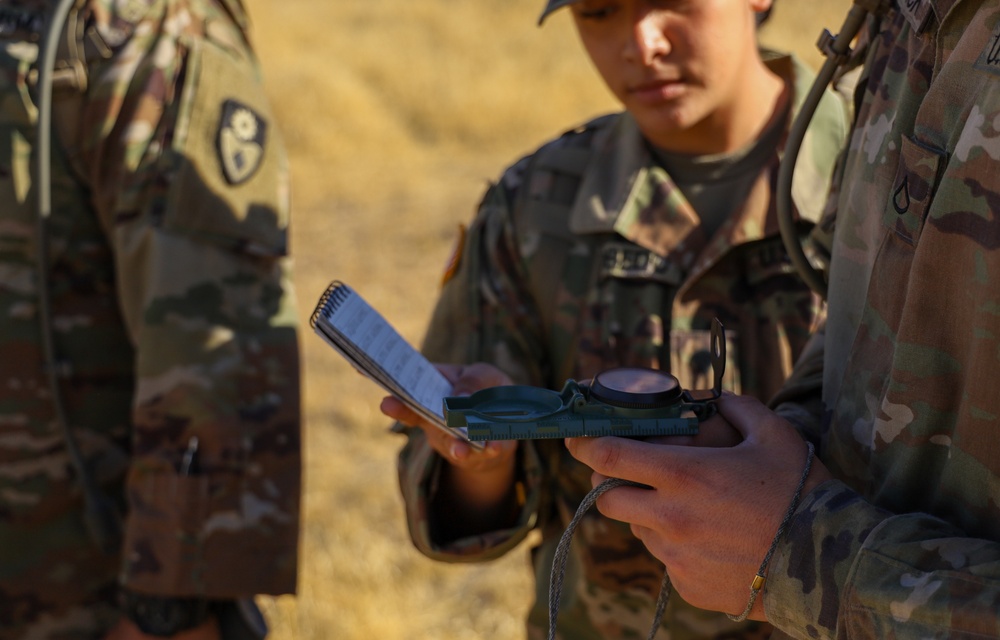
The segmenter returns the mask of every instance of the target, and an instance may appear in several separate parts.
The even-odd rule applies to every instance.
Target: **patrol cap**
[[[578,1],[579,0],[547,0],[546,6],[538,20],[538,24],[541,25],[547,16],[555,10]],[[757,14],[757,25],[759,26],[769,19],[774,3],[778,0],[772,0],[772,6],[764,11]]]
[[[555,10],[578,1],[579,0],[547,0],[546,6],[537,23],[541,25],[547,16]]]

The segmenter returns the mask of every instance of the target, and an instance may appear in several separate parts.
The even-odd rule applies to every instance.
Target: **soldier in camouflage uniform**
[[[728,452],[629,443],[612,438],[568,443],[575,455],[603,474],[654,484],[657,492],[612,491],[599,502],[602,513],[638,524],[646,544],[667,563],[677,588],[703,606],[736,613],[747,603],[746,585],[763,557],[802,470],[803,444],[792,425],[814,442],[819,454],[785,536],[779,539],[755,614],[796,638],[1000,638],[1000,401],[995,382],[1000,360],[1000,225],[1000,4],[994,0],[909,0],[896,2],[870,27],[870,44],[856,99],[858,117],[841,170],[829,286],[829,318],[812,352],[800,362],[774,413],[746,398],[725,398],[720,410],[746,440]],[[677,522],[698,524],[681,532],[665,521],[640,515],[669,512]],[[707,557],[728,559],[724,568]],[[684,485],[685,496],[670,488]]]
[[[627,33],[643,30],[648,41],[626,38],[625,54],[651,57],[628,68],[648,76],[685,77],[687,94],[677,97],[668,86],[659,102],[655,81],[644,80],[646,96],[622,98],[628,110],[597,119],[554,140],[510,168],[487,193],[451,267],[423,349],[432,360],[449,363],[493,363],[505,376],[479,365],[448,369],[459,392],[508,381],[557,389],[569,378],[580,380],[617,365],[669,369],[686,388],[710,388],[710,322],[718,316],[728,329],[726,388],[767,398],[779,389],[821,314],[819,301],[793,271],[779,237],[771,193],[787,126],[811,83],[813,75],[789,57],[757,51],[753,12],[768,9],[771,2],[712,0],[662,10],[644,2],[581,2],[571,6],[578,29],[603,75],[614,90],[614,70],[601,67],[605,60],[594,48],[616,41],[620,16],[628,16]],[[410,529],[417,548],[432,558],[455,562],[489,560],[511,550],[536,529],[543,539],[533,551],[538,596],[528,623],[530,637],[543,637],[548,624],[546,604],[552,555],[563,530],[590,486],[591,470],[571,459],[560,441],[491,443],[482,456],[455,442],[435,442],[436,430],[407,429],[408,443],[400,457],[400,476]],[[558,632],[565,639],[646,637],[663,569],[624,525],[592,512],[582,523],[572,550]],[[820,217],[833,162],[848,131],[844,107],[837,97],[828,93],[807,136],[794,193],[803,234]],[[716,138],[684,113],[704,95],[686,75],[715,55],[726,68],[711,68],[727,78],[710,80],[708,92],[732,91],[732,102],[713,104],[711,116],[729,123],[733,109],[756,113],[756,124],[731,146],[713,148]],[[673,600],[658,638],[766,638],[767,625],[737,623]],[[495,473],[506,473],[490,509],[453,494],[449,485],[466,489]],[[389,399],[382,408],[408,424],[416,421]],[[459,467],[478,470],[477,479],[456,480]],[[731,74],[754,81],[737,85]]]
[[[161,607],[179,605],[195,628],[188,638],[219,638],[214,611],[232,610],[222,605],[259,594],[292,593],[296,582],[300,456],[297,326],[287,260],[288,172],[283,147],[261,88],[258,67],[247,39],[247,19],[239,0],[80,0],[61,30],[53,87],[52,212],[41,236],[37,221],[36,128],[40,46],[57,3],[44,0],[16,0],[0,3],[0,162],[0,546],[0,638],[138,638],[145,626],[131,621]],[[65,407],[67,422],[91,479],[122,514],[121,539],[93,539],[85,525],[81,484],[55,411],[55,398]],[[46,376],[41,282],[48,281],[58,382],[54,389]],[[39,251],[48,252],[43,276],[35,265]]]

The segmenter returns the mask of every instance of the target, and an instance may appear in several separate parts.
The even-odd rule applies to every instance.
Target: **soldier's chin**
[[[658,147],[669,151],[679,142],[681,138],[694,135],[694,129],[700,120],[685,101],[678,100],[652,107],[642,105],[629,109],[644,137]]]

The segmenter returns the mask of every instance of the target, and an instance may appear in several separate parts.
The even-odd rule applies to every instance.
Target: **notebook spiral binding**
[[[349,297],[354,292],[349,286],[339,281],[333,281],[327,288],[321,296],[314,311],[311,315],[310,320],[310,326],[316,330],[320,316],[329,318]]]

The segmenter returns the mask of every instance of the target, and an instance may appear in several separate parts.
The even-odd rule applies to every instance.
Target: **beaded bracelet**
[[[805,482],[810,472],[815,453],[812,443],[807,442],[808,452],[805,467],[791,502],[757,573],[752,580],[750,587],[750,595],[748,603],[743,612],[738,615],[726,614],[730,620],[738,622],[745,620],[749,615],[754,605],[760,591],[763,587],[766,579],[764,574],[769,562],[786,527],[792,518],[797,508]]]

